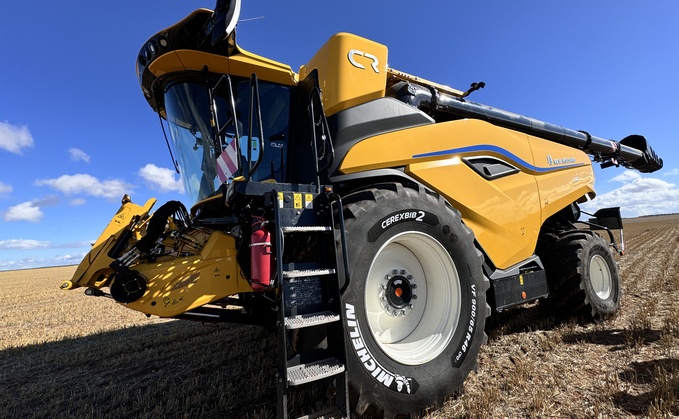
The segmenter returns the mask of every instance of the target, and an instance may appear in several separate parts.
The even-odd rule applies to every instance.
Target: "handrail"
[[[314,165],[316,172],[317,187],[320,188],[320,173],[330,167],[334,160],[335,154],[334,148],[322,102],[321,92],[318,87],[314,87],[311,91],[310,96],[310,104],[309,108],[312,125],[312,145],[314,153]],[[319,168],[318,163],[320,159],[326,158],[325,154],[319,158],[318,151],[316,125],[320,125],[322,132],[323,147],[328,149],[329,153],[324,166]],[[315,101],[317,101],[320,108],[319,119],[318,123],[316,122]]]
[[[252,73],[250,80],[250,111],[248,117],[248,141],[247,150],[248,172],[245,176],[246,180],[250,180],[250,174],[256,170],[262,161],[264,152],[264,138],[263,125],[261,113],[261,107],[259,94],[258,79],[256,73]],[[259,135],[259,140],[260,150],[256,164],[252,165],[253,114],[256,112],[257,118],[257,127]]]

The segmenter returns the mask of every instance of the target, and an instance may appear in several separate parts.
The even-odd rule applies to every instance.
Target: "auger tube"
[[[630,135],[619,142],[598,137],[583,131],[579,131],[500,109],[462,99],[450,94],[437,91],[436,89],[405,81],[401,81],[393,85],[387,94],[427,112],[433,116],[451,115],[455,117],[481,119],[493,124],[580,149],[592,156],[605,167],[621,165],[628,168],[633,168],[641,172],[653,172],[662,168],[663,163],[649,145],[644,137],[639,135]]]

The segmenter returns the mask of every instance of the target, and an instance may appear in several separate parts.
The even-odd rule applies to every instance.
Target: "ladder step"
[[[330,275],[335,273],[337,271],[334,269],[310,269],[308,270],[295,270],[283,271],[283,277],[286,278],[309,277],[313,276]]]
[[[294,386],[311,382],[342,373],[345,371],[345,366],[335,358],[327,359],[311,363],[290,367],[287,370],[288,384]]]
[[[329,408],[322,411],[316,412],[306,415],[298,417],[297,419],[346,419],[347,417],[340,412],[335,408]]]
[[[283,233],[298,232],[322,232],[331,231],[333,227],[325,226],[288,226],[286,227],[282,227],[281,229]]]
[[[285,325],[286,329],[296,329],[318,325],[330,323],[341,320],[339,314],[327,311],[317,313],[298,315],[285,318]]]

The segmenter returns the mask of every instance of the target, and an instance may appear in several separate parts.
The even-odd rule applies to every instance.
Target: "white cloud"
[[[85,204],[86,202],[87,201],[83,198],[75,198],[70,201],[70,205],[73,206],[80,206]]]
[[[103,181],[93,176],[86,174],[77,174],[73,175],[63,175],[58,178],[35,180],[36,186],[49,186],[67,195],[83,194],[86,195],[111,199],[121,198],[124,194],[132,192],[132,186],[119,179],[107,180]]]
[[[42,241],[26,239],[11,239],[7,240],[0,240],[0,249],[23,249],[21,250],[32,249],[45,248],[50,247],[50,242],[46,241]]]
[[[20,126],[13,125],[6,121],[0,123],[0,148],[15,154],[22,154],[23,149],[32,147],[34,144],[33,138],[26,125]]]
[[[29,201],[10,207],[3,215],[4,221],[22,221],[37,222],[41,221],[44,215],[39,206],[34,202]]]
[[[609,180],[609,182],[619,182],[624,183],[642,178],[642,175],[638,172],[631,170],[627,170]]]
[[[91,247],[95,241],[96,240],[89,240],[91,241],[75,242],[69,243],[65,243],[53,246],[55,248],[80,248],[84,247],[91,248]]]
[[[82,253],[58,255],[50,257],[36,257],[32,256],[19,260],[0,260],[0,271],[24,269],[29,269],[45,267],[57,266],[74,265],[79,264],[86,255],[86,251]]]
[[[36,206],[41,207],[50,206],[54,206],[58,204],[59,202],[59,197],[55,195],[48,195],[48,196],[41,198],[33,200],[32,203]]]
[[[5,184],[7,183],[0,182],[0,195],[5,194],[11,193],[13,190],[12,186],[9,184]]]
[[[668,171],[669,172],[664,173],[664,176],[675,175],[679,175],[679,169],[675,168]]]
[[[55,257],[51,259],[54,265],[62,265],[79,264],[88,253],[78,253],[76,254],[70,254],[60,255]]]
[[[157,167],[153,164],[148,164],[139,170],[138,174],[149,183],[160,190],[162,192],[167,192],[172,191],[181,193],[185,192],[181,181],[175,177],[175,171],[170,169]]]
[[[18,249],[22,250],[41,249],[52,248],[50,249],[67,248],[77,248],[90,247],[94,241],[75,242],[58,244],[54,244],[49,241],[42,241],[30,239],[9,239],[5,240],[0,240],[0,249]]]
[[[93,241],[63,243],[57,244],[47,241],[43,241],[28,239],[10,239],[6,240],[0,240],[0,256],[4,256],[6,259],[0,259],[0,271],[9,270],[28,269],[55,266],[72,265],[79,264],[87,254],[91,248]],[[19,252],[26,253],[27,250],[31,256],[26,256],[20,259],[9,257],[12,253]],[[39,256],[40,253],[47,253],[52,253],[43,256]],[[66,253],[62,249],[71,249]]]
[[[81,150],[77,148],[71,148],[67,151],[69,151],[70,157],[72,161],[82,161],[86,163],[90,163],[90,157],[88,154]]]
[[[599,195],[592,201],[582,205],[583,210],[592,212],[599,208],[612,207],[620,207],[623,217],[633,217],[658,214],[679,213],[679,188],[674,184],[656,178],[646,177],[637,172],[629,170],[611,179],[611,182],[619,182],[623,185],[612,191]]]

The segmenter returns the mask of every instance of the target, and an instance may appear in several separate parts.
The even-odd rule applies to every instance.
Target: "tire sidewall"
[[[415,407],[419,409],[426,408],[441,399],[441,394],[450,395],[459,389],[472,367],[476,365],[476,355],[485,335],[483,329],[485,318],[485,293],[478,255],[470,235],[461,224],[459,217],[450,208],[442,208],[439,202],[430,197],[423,199],[421,190],[419,199],[404,199],[403,193],[399,193],[397,199],[388,200],[386,205],[379,202],[369,203],[368,210],[355,219],[347,222],[347,233],[352,281],[343,296],[348,346],[348,362],[352,377],[360,376],[360,382],[371,387],[376,398],[382,399],[381,403],[390,403],[392,409],[409,412]],[[404,232],[422,232],[436,239],[451,255],[460,281],[460,311],[454,334],[445,349],[432,360],[421,365],[406,365],[394,360],[384,353],[371,333],[365,311],[366,285],[365,281],[376,254],[386,242],[396,235]],[[381,228],[384,218],[408,210],[424,211],[429,215],[434,215],[437,221],[429,223],[411,220],[403,221]],[[381,375],[370,370],[374,362],[386,375]],[[363,344],[371,359],[366,358],[365,352],[358,352]],[[408,404],[403,408],[393,404]],[[383,379],[379,381],[372,373]]]
[[[607,244],[598,236],[591,236],[591,238],[584,247],[583,261],[584,268],[582,274],[583,279],[582,286],[585,292],[587,298],[592,306],[594,312],[600,315],[610,315],[618,311],[620,304],[622,291],[617,264],[611,251]],[[599,256],[604,260],[608,267],[611,278],[611,287],[610,294],[607,298],[603,299],[597,294],[593,287],[591,275],[592,261],[595,256]]]

